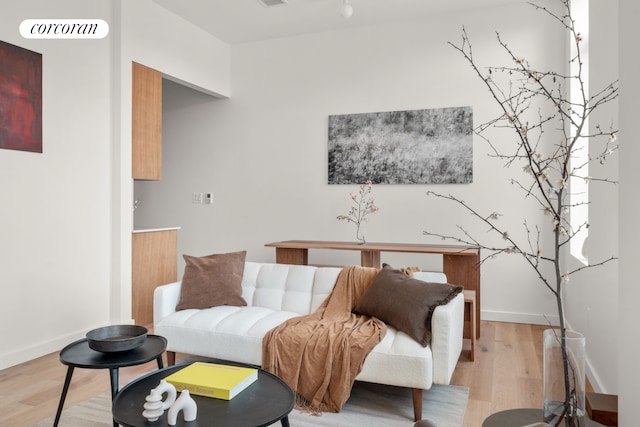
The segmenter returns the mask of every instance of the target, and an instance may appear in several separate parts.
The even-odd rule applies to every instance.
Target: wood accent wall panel
[[[157,286],[177,281],[177,230],[167,230],[163,231],[132,233],[132,317],[137,325],[149,325],[153,323],[153,292]]]
[[[140,64],[132,62],[132,179],[151,180],[160,180],[162,175],[162,74],[158,71]]]

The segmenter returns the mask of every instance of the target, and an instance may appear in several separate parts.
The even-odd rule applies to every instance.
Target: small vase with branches
[[[490,156],[502,161],[508,169],[515,166],[524,172],[509,181],[528,199],[534,201],[550,220],[550,224],[537,224],[534,228],[524,220],[521,237],[502,226],[499,212],[481,212],[454,195],[431,192],[427,195],[450,201],[460,206],[487,227],[490,233],[494,233],[501,244],[482,243],[461,226],[459,236],[424,231],[424,234],[480,247],[484,251],[481,263],[500,254],[520,255],[555,298],[559,322],[556,338],[561,348],[564,380],[564,401],[551,413],[545,408],[545,422],[558,427],[563,421],[566,426],[581,426],[583,415],[576,405],[579,398],[572,384],[574,369],[566,346],[567,335],[562,286],[569,281],[570,276],[582,270],[593,268],[614,260],[615,256],[595,261],[568,271],[563,271],[570,242],[588,227],[588,223],[572,224],[569,220],[569,211],[580,203],[571,200],[570,182],[572,178],[607,183],[615,183],[607,179],[588,176],[585,172],[590,161],[603,163],[617,148],[616,129],[603,130],[597,124],[594,131],[589,131],[588,118],[599,108],[614,101],[618,96],[618,82],[614,81],[592,95],[587,94],[581,45],[583,38],[577,30],[568,0],[559,0],[564,12],[558,13],[534,3],[529,4],[550,17],[569,33],[574,53],[570,59],[571,72],[543,71],[516,54],[497,33],[497,42],[511,63],[505,66],[480,67],[474,59],[471,42],[463,27],[461,43],[448,43],[461,54],[486,87],[499,109],[498,116],[474,129],[475,134],[489,145]],[[497,129],[510,133],[513,144],[506,152],[491,140],[488,129]],[[585,141],[591,155],[582,163],[571,162],[579,152],[581,141]],[[552,252],[544,253],[542,245],[542,233],[548,229],[552,238]],[[568,88],[573,85],[577,88],[578,97],[570,96]]]
[[[363,224],[368,221],[368,215],[376,212],[380,209],[375,205],[375,201],[372,196],[373,185],[371,180],[367,180],[365,183],[360,185],[358,194],[350,193],[350,197],[354,203],[351,207],[347,215],[341,215],[337,216],[338,220],[354,223],[356,227],[356,239],[362,244],[366,243],[363,227]]]

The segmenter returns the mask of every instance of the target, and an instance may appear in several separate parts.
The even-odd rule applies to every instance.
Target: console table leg
[[[282,427],[288,427],[290,426],[288,418],[288,416],[285,417],[281,419],[281,423]]]
[[[59,422],[66,397],[71,380],[74,369],[74,366],[68,366],[68,368],[63,388],[55,419],[54,422],[53,427],[57,427]]]
[[[361,266],[366,267],[381,268],[381,264],[380,251],[366,250],[361,250]]]
[[[276,248],[276,263],[285,264],[304,265],[308,265],[308,249],[298,249],[280,248]]]
[[[453,254],[448,254],[443,257],[443,271],[446,276],[449,283],[458,284],[463,286],[465,290],[475,291],[476,295],[476,299],[475,303],[476,307],[475,317],[476,329],[476,339],[480,339],[480,315],[481,311],[480,272],[480,251],[476,255],[472,256],[457,255]],[[471,320],[465,316],[466,322]]]

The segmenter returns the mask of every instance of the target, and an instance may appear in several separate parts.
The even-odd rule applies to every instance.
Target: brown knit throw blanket
[[[339,412],[349,396],[356,376],[361,371],[366,355],[385,337],[386,325],[377,318],[352,313],[353,308],[378,273],[379,269],[352,266],[343,268],[338,277],[332,292],[316,311],[308,315],[290,319],[268,332],[263,340],[262,367],[280,377],[293,388],[297,395],[298,403],[306,409],[312,412],[324,411]]]

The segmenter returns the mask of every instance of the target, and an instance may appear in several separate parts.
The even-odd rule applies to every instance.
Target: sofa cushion
[[[354,309],[355,312],[376,317],[408,335],[423,346],[428,345],[431,335],[431,319],[434,309],[439,305],[445,304],[462,291],[462,287],[447,284],[426,282],[410,277],[402,271],[394,269],[386,264],[380,271]]]
[[[164,318],[155,325],[155,333],[160,334],[168,340],[168,350],[175,351],[223,360],[227,360],[260,366],[262,350],[262,340],[267,331],[287,320],[300,315],[293,312],[275,310],[263,307],[252,307],[218,306],[206,309],[178,311]]]
[[[324,267],[320,268],[314,266],[265,263],[246,262],[242,279],[243,297],[249,306],[260,306],[273,309],[293,312],[303,315],[308,314],[315,310],[331,292],[341,268]]]
[[[232,253],[216,254],[203,257],[195,257],[183,254],[186,264],[182,282],[180,297],[176,310],[195,309],[200,309],[224,305],[237,306],[247,306],[246,302],[242,296],[242,281],[246,255],[246,250]]]

